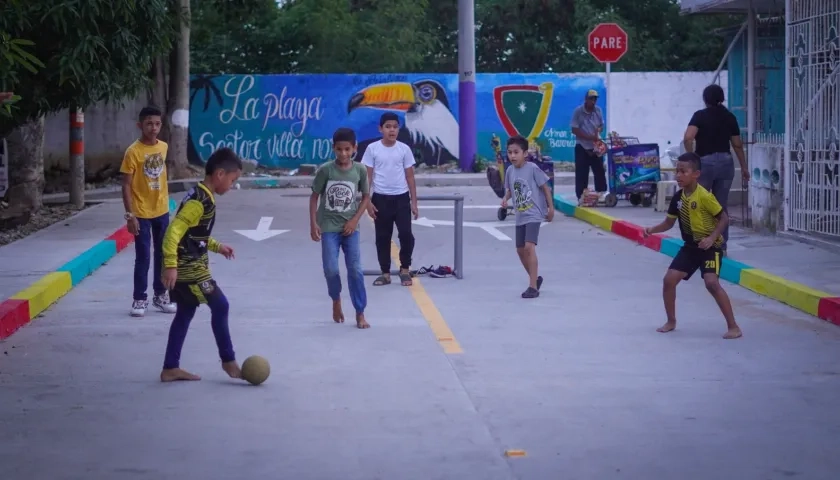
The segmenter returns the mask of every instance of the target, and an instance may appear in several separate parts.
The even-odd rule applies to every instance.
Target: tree
[[[178,33],[174,49],[170,52],[170,76],[168,101],[166,107],[166,118],[169,128],[169,149],[166,160],[168,173],[171,178],[180,178],[188,176],[187,170],[188,164],[187,146],[189,141],[188,135],[189,101],[190,49],[190,0],[176,0],[178,11],[176,18],[178,26]]]
[[[36,74],[27,70],[17,71],[15,92],[22,97],[9,117],[0,117],[0,137],[9,134],[10,204],[23,210],[36,211],[41,207],[44,180],[43,167],[43,115],[67,108],[85,108],[100,101],[121,103],[123,99],[133,97],[149,85],[148,70],[155,57],[171,48],[174,32],[168,0],[70,0],[58,3],[48,0],[28,0],[5,4],[0,11],[0,32],[8,32],[9,37],[33,39],[32,55],[43,62],[44,68]]]
[[[257,73],[365,73],[420,72],[453,73],[458,69],[457,33],[457,3],[453,0],[424,0],[417,2],[402,0],[298,0],[283,3],[279,9],[275,0],[193,0],[194,19],[191,55],[195,71],[204,74]],[[711,33],[717,28],[738,23],[737,17],[723,15],[709,16],[681,16],[678,0],[640,0],[636,2],[616,2],[612,0],[476,0],[476,59],[478,72],[583,72],[602,71],[603,67],[588,54],[586,47],[588,33],[600,21],[617,21],[630,35],[631,50],[613,69],[644,71],[690,71],[715,69],[725,50],[725,40]]]
[[[289,53],[285,47],[289,34],[282,29],[280,10],[276,0],[192,0],[191,5],[192,22],[191,27],[190,59],[192,71],[203,74],[223,73],[256,74],[274,72],[285,72],[289,66]]]

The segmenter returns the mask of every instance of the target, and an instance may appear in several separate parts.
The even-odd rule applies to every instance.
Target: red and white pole
[[[70,203],[81,209],[84,205],[85,182],[84,141],[84,115],[81,109],[70,108],[70,155],[69,160],[71,179],[69,193],[69,197]]]

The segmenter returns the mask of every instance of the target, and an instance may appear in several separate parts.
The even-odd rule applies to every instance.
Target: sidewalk
[[[840,278],[837,274],[840,270],[840,254],[781,236],[764,235],[745,229],[733,226],[730,230],[728,257],[724,259],[721,271],[721,278],[840,326]],[[582,208],[577,206],[573,195],[557,194],[555,198],[555,207],[568,216],[572,216],[672,257],[676,254],[682,244],[676,225],[671,231],[643,239],[642,228],[659,224],[665,217],[665,212],[657,212],[652,208],[633,207],[627,202],[620,201],[615,208]]]
[[[121,201],[108,201],[89,207],[76,215],[8,245],[0,247],[0,263],[3,267],[0,273],[0,340],[8,337],[21,327],[39,315],[81,281],[133,242],[134,238],[127,232],[123,218],[123,207]],[[175,209],[175,202],[170,199],[170,209]]]

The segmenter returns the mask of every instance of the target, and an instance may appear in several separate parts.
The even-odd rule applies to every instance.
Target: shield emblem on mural
[[[552,101],[553,91],[553,83],[545,82],[539,85],[508,85],[496,87],[493,92],[495,109],[498,117],[508,136],[520,135],[530,140],[535,138],[541,134],[545,126]]]

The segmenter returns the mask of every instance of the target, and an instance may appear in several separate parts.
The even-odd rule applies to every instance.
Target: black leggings
[[[595,187],[595,191],[599,193],[607,191],[607,187],[606,174],[604,166],[603,157],[593,155],[578,143],[575,147],[575,182],[576,196],[579,200],[588,185],[588,180],[590,168],[593,174]]]
[[[407,192],[399,195],[386,195],[374,193],[371,198],[371,202],[376,209],[375,230],[375,240],[379,265],[382,273],[389,273],[391,265],[391,242],[395,223],[397,228],[400,247],[399,257],[400,261],[400,268],[405,269],[410,268],[415,241],[412,231],[411,195]]]

